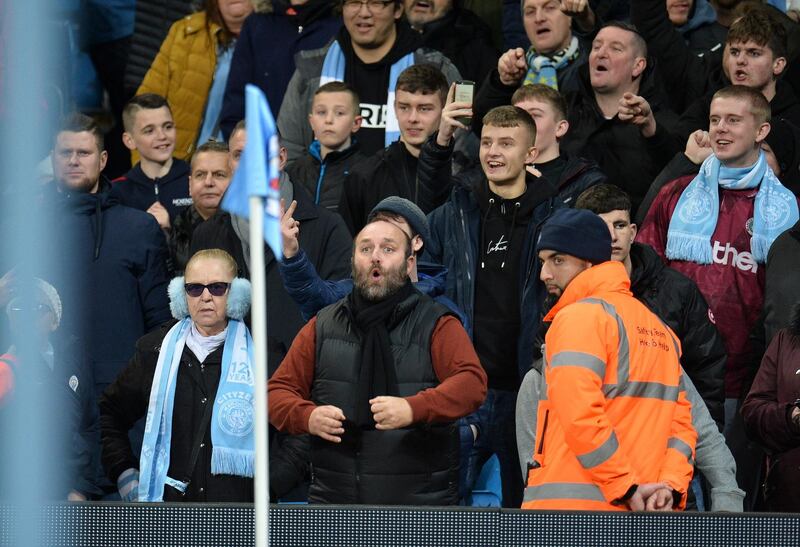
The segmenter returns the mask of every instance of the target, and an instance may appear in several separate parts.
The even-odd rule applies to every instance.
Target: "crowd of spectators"
[[[280,187],[284,257],[266,248],[271,500],[322,503],[469,504],[480,471],[493,455],[498,458],[502,506],[535,509],[800,511],[800,359],[800,213],[800,26],[794,2],[746,0],[510,0],[478,3],[456,0],[205,0],[200,7],[176,0],[88,2],[82,32],[109,101],[111,129],[77,110],[62,120],[52,140],[50,180],[39,189],[41,213],[57,220],[58,232],[44,247],[47,257],[25,297],[13,263],[0,274],[0,300],[6,308],[10,348],[0,359],[0,412],[14,404],[20,368],[35,365],[35,385],[66,408],[51,425],[63,438],[65,485],[53,492],[59,499],[253,501],[252,377],[249,315],[250,242],[248,221],[220,207],[246,145],[245,85],[263,90],[280,133]],[[34,332],[39,363],[21,362],[12,341],[22,332]],[[456,90],[473,85],[471,102]]]

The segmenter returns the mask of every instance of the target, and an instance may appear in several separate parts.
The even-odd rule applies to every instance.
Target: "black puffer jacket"
[[[341,443],[331,443],[313,435],[311,439],[312,478],[309,494],[310,503],[433,505],[456,505],[458,498],[458,431],[452,422],[416,424],[388,431],[358,425],[360,355],[367,336],[356,324],[350,298],[345,298],[318,312],[316,327],[316,363],[311,398],[316,405],[329,404],[341,408],[347,418]],[[386,324],[390,349],[395,358],[396,385],[389,387],[400,397],[409,397],[439,384],[431,356],[432,335],[439,319],[449,313],[449,309],[414,290],[410,296],[397,304]]]
[[[643,303],[675,332],[681,342],[682,350],[681,364],[698,390],[714,420],[720,425],[724,422],[724,382],[726,351],[721,337],[714,324],[707,304],[695,283],[684,275],[666,266],[652,248],[645,244],[633,243],[630,255],[632,264],[631,279],[631,289],[635,297]]]
[[[134,29],[129,54],[124,85],[128,96],[133,96],[140,85],[157,54],[172,24],[187,14],[191,13],[195,3],[191,0],[137,0]]]

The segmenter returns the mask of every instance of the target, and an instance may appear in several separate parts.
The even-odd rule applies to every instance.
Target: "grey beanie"
[[[34,278],[35,287],[45,298],[53,312],[55,320],[55,328],[58,328],[62,317],[62,304],[59,294],[53,286],[40,278]]]
[[[411,228],[414,233],[419,234],[424,244],[430,239],[430,230],[428,221],[426,216],[420,208],[410,200],[396,196],[389,196],[377,204],[371,211],[368,217],[371,220],[378,212],[390,212],[398,215],[404,218]]]

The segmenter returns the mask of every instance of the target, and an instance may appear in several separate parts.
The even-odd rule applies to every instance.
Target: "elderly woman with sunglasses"
[[[236,278],[237,266],[235,260],[221,249],[198,251],[187,263],[185,276],[173,279],[169,287],[171,310],[177,322],[167,324],[139,340],[132,361],[100,399],[103,464],[110,479],[116,481],[121,498],[128,501],[190,501],[245,502],[253,500],[254,443],[253,438],[254,403],[251,335],[242,320],[249,308],[250,286],[248,281]],[[145,416],[146,422],[140,457],[135,459],[128,432],[137,421]]]

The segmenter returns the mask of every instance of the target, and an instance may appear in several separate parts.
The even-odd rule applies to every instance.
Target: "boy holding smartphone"
[[[441,71],[432,65],[418,64],[406,69],[398,76],[394,106],[401,138],[355,167],[345,179],[339,210],[352,234],[358,233],[366,223],[369,212],[384,198],[393,195],[409,199],[427,213],[445,201],[449,192],[450,184],[420,185],[417,173],[417,159],[423,145],[434,132],[439,125],[448,90],[447,80]],[[450,181],[449,164],[443,173],[433,175],[428,179]]]

